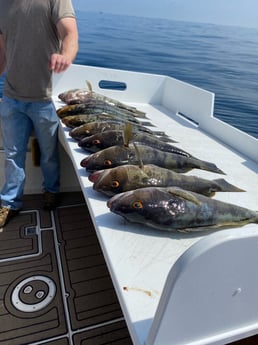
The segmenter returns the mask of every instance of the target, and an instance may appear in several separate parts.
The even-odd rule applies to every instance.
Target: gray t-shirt
[[[8,97],[26,101],[37,101],[48,100],[51,98],[52,86],[52,73],[49,69],[49,63],[51,54],[59,52],[60,48],[60,42],[57,35],[56,24],[61,18],[68,17],[75,17],[74,11],[71,0],[0,0],[0,34],[3,34],[6,47],[6,55],[7,59],[6,72],[6,78],[4,88],[4,94]]]

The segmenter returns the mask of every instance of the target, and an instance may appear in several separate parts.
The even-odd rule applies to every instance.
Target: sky
[[[195,22],[229,25],[258,28],[258,0],[174,0],[73,0],[73,3],[75,10],[80,10],[118,14],[122,14],[135,16],[154,17]]]

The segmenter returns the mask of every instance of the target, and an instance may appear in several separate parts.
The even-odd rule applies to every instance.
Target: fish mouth
[[[107,206],[112,212],[113,207],[112,207],[114,204],[116,198],[118,198],[118,195],[116,195],[114,196],[107,201]]]
[[[97,183],[101,178],[105,172],[105,170],[98,170],[100,171],[96,171],[92,173],[88,176],[89,181],[94,182],[92,183]]]
[[[107,206],[112,212],[119,213],[118,211],[119,211],[121,205],[120,204],[123,200],[128,198],[132,195],[134,191],[128,191],[126,192],[120,193],[113,196],[107,201]]]
[[[107,207],[112,211],[114,211],[116,207],[117,202],[120,198],[121,200],[121,194],[116,194],[118,195],[115,195],[108,200],[107,203]]]
[[[81,167],[82,167],[86,168],[89,163],[91,159],[91,157],[89,156],[87,157],[86,157],[83,159],[82,160],[80,163]]]

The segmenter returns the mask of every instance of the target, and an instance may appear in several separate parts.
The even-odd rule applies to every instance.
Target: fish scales
[[[136,107],[132,106],[130,106],[124,103],[114,99],[92,91],[90,91],[87,89],[71,89],[58,95],[59,99],[69,105],[87,102],[87,101],[92,100],[98,100],[106,102],[121,108],[132,112],[136,114],[141,117],[145,115],[145,113],[141,111],[139,111]]]
[[[108,130],[103,132],[95,134],[89,137],[86,137],[81,140],[78,145],[87,151],[92,152],[96,152],[112,146],[119,145],[123,145],[125,141],[124,134],[124,130]],[[134,131],[130,137],[130,141],[136,144],[141,144],[148,145],[159,150],[179,154],[188,157],[192,157],[191,154],[169,143],[167,143],[154,136],[150,134],[138,131]]]
[[[180,174],[168,169],[149,164],[142,167],[134,165],[125,165],[99,171],[96,171],[89,175],[89,179],[93,184],[93,189],[108,196],[112,196],[116,194],[136,189],[148,187],[162,187],[175,186],[211,197],[217,192],[243,192],[245,191],[229,183],[223,179],[209,180],[195,176]]]
[[[132,124],[140,124],[140,122],[135,119],[122,119],[118,118],[114,115],[107,113],[98,113],[94,114],[84,114],[70,115],[63,118],[61,120],[66,126],[72,128],[76,127],[95,121],[106,121],[113,120],[119,122],[123,124],[126,122],[131,122],[132,120]]]
[[[204,161],[199,159],[163,151],[153,148],[149,146],[141,144],[137,146],[143,164],[152,164],[178,172],[187,172],[195,168],[217,173],[224,174],[224,172],[217,167],[214,163]],[[110,168],[121,165],[129,164],[138,165],[139,161],[135,146],[131,144],[128,147],[116,145],[91,154],[80,162],[81,166],[86,168],[87,171],[92,171]]]
[[[114,119],[112,120],[113,119],[106,121],[92,121],[88,123],[84,124],[79,127],[72,129],[69,133],[70,136],[76,140],[80,140],[84,138],[84,137],[88,137],[95,134],[110,130],[123,130],[126,122],[122,122],[119,120]],[[144,132],[151,134],[151,135],[159,137],[161,141],[168,142],[174,142],[173,140],[166,136],[164,132],[154,131],[151,130],[139,124],[134,123],[133,126],[133,131],[137,131]]]
[[[90,115],[80,114],[76,115],[72,115],[65,117],[61,119],[62,123],[64,123],[67,127],[72,128],[72,129],[91,122],[99,120],[100,121],[106,121],[114,119],[114,118],[112,115],[103,113],[99,113],[99,114]]]
[[[82,103],[71,105],[66,105],[58,109],[57,112],[58,116],[61,118],[68,115],[85,114],[89,114],[103,112],[111,113],[116,115],[120,117],[130,118],[131,117],[137,117],[134,113],[128,110],[120,108],[116,106],[99,101],[90,101],[86,103]]]
[[[58,113],[59,118],[62,119],[68,116],[72,116],[79,115],[89,116],[101,114],[106,114],[112,116],[112,118],[116,118],[124,121],[129,121],[135,123],[145,123],[143,122],[142,122],[135,117],[130,115],[122,115],[116,112],[109,111],[105,111],[101,108],[90,108],[86,111],[82,109],[76,109],[79,111],[68,111],[64,113]],[[144,122],[147,124],[149,124],[149,122]]]
[[[108,200],[107,205],[112,212],[121,216],[130,222],[148,225],[148,226],[159,230],[188,232],[205,231],[215,229],[223,229],[233,227],[239,227],[251,223],[258,223],[258,212],[250,210],[246,208],[216,200],[197,193],[186,191],[182,189],[173,187],[164,188],[150,187],[139,189],[118,194]]]

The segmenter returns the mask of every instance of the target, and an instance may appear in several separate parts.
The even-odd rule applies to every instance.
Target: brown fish
[[[106,195],[110,196],[131,190],[148,187],[166,187],[173,186],[205,195],[211,197],[217,192],[243,192],[245,191],[227,182],[226,180],[222,179],[209,180],[195,176],[186,175],[174,172],[174,171],[150,164],[141,166],[133,165],[124,165],[108,169],[93,172],[88,178],[93,184],[93,189]]]
[[[125,134],[124,130],[108,130],[103,132],[95,134],[89,137],[84,138],[79,141],[78,145],[84,149],[89,152],[97,152],[106,148],[117,145],[123,145],[125,142]],[[164,141],[150,134],[139,131],[132,131],[131,135],[130,133],[129,141],[133,142],[136,144],[142,144],[150,146],[159,150],[178,154],[183,155],[187,157],[192,157],[191,154],[183,150],[178,147]]]
[[[99,113],[104,112],[113,114],[119,117],[125,118],[132,117],[134,117],[143,118],[147,116],[135,116],[139,114],[136,114],[126,109],[120,108],[108,103],[98,100],[89,100],[89,101],[82,103],[75,104],[62,106],[61,108],[57,109],[57,115],[61,118],[65,116],[80,114],[88,114]]]
[[[78,141],[84,138],[95,134],[104,132],[110,130],[124,130],[125,122],[115,119],[100,121],[94,121],[88,122],[78,127],[73,128],[69,133],[71,137]],[[160,131],[153,131],[146,127],[139,124],[133,124],[133,133],[138,131],[147,133],[157,137],[161,140],[165,142],[176,142],[167,136],[164,132]]]
[[[186,172],[195,168],[205,170],[216,173],[223,174],[225,173],[217,167],[214,163],[208,162],[195,158],[189,157],[169,152],[162,151],[145,145],[137,145],[137,151],[133,145],[129,143],[128,147],[123,145],[118,145],[107,148],[95,153],[93,153],[81,161],[81,166],[86,168],[86,170],[92,172],[97,170],[101,170],[127,164],[139,165],[139,155],[142,159],[143,164],[152,164],[179,172]]]
[[[108,200],[107,205],[112,212],[121,216],[130,222],[146,225],[157,230],[188,232],[192,232],[214,230],[243,226],[250,223],[258,223],[258,212],[242,207],[210,198],[200,194],[173,187],[162,188],[160,187],[147,187],[118,194]]]
[[[105,103],[113,105],[119,108],[124,109],[133,113],[137,116],[140,117],[144,117],[145,113],[141,111],[139,111],[136,107],[128,105],[115,99],[111,98],[95,92],[93,91],[91,83],[87,80],[86,83],[88,88],[74,89],[68,90],[64,92],[63,92],[58,95],[59,99],[66,103],[68,105],[90,102],[97,101],[105,102]]]
[[[73,115],[62,118],[62,123],[64,123],[67,127],[72,128],[78,127],[85,124],[95,121],[107,121],[115,119],[112,116],[112,115],[104,113],[99,113],[101,114],[87,115],[83,114]]]

